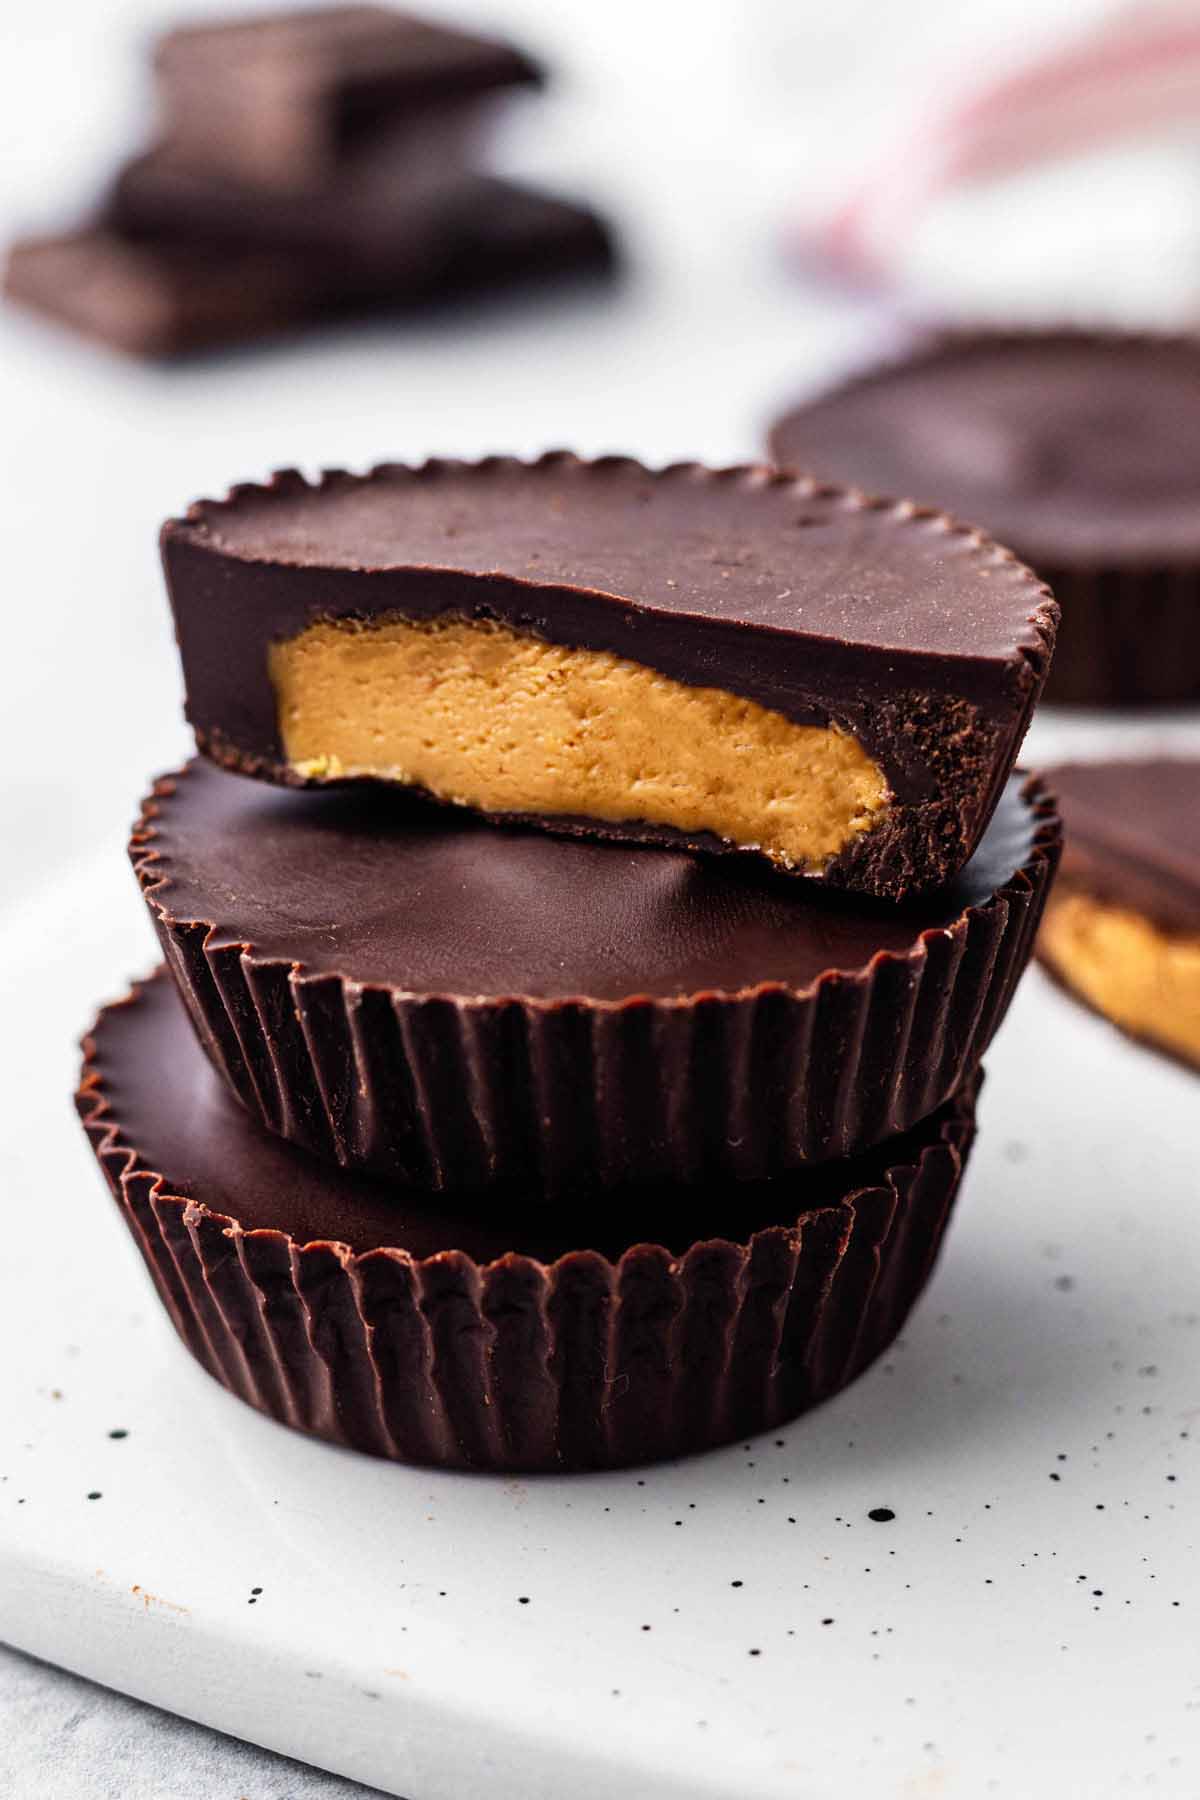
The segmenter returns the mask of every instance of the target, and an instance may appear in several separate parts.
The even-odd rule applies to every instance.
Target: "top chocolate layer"
[[[624,457],[588,463],[559,452],[528,465],[502,456],[471,464],[435,460],[417,468],[385,464],[362,478],[332,471],[316,486],[285,470],[268,486],[240,485],[222,502],[200,501],[163,530],[167,557],[184,545],[247,567],[390,578],[388,601],[418,602],[413,590],[452,578],[458,603],[497,603],[499,581],[518,590],[528,612],[536,612],[538,590],[589,591],[619,602],[624,611],[611,643],[630,648],[645,615],[667,614],[675,630],[695,619],[759,632],[813,637],[835,651],[916,656],[923,679],[952,686],[972,677],[982,694],[1001,687],[1003,666],[1044,652],[1046,602],[1041,586],[1010,556],[971,531],[956,531],[942,518],[754,468],[713,472],[688,464],[655,473]],[[365,583],[350,592],[368,614],[380,607]],[[710,663],[705,676],[716,683],[723,671]],[[421,612],[446,610],[427,600]]]
[[[1078,884],[1109,903],[1127,906],[1169,930],[1200,934],[1200,759],[1156,759],[1068,764],[1047,771],[1047,784],[1060,798],[1066,833],[1062,871],[1065,882]]]
[[[1057,570],[1076,568],[1194,566],[1200,561],[1200,342],[1191,339],[1062,331],[985,333],[939,336],[900,360],[871,369],[780,419],[769,435],[774,460],[888,493],[914,494],[977,522],[1053,580]]]
[[[1058,611],[1045,588],[1003,549],[940,516],[758,468],[711,471],[684,464],[656,474],[622,457],[588,463],[557,453],[529,465],[505,458],[383,467],[364,477],[328,473],[316,486],[287,470],[265,487],[236,487],[225,502],[201,502],[163,528],[163,551],[186,679],[188,713],[203,748],[247,771],[289,778],[266,654],[319,620],[492,619],[552,644],[598,651],[648,667],[682,684],[731,692],[802,724],[834,725],[854,738],[882,769],[896,805],[893,823],[866,834],[832,878],[893,896],[938,884],[959,869],[977,843],[1012,764],[1049,660]]]
[[[157,46],[155,60],[167,136],[193,162],[210,164],[271,186],[302,184],[353,162],[414,118],[501,88],[541,80],[538,68],[516,49],[375,4],[322,7],[184,27],[168,33]]]

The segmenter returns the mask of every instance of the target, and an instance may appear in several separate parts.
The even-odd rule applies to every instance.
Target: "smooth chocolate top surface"
[[[1200,560],[1200,340],[1076,332],[955,334],[918,347],[908,358],[867,371],[780,419],[769,436],[775,461],[881,492],[911,494],[980,525],[1050,577],[1060,568]]]
[[[941,664],[1006,666],[1044,649],[1046,595],[1034,576],[993,544],[943,521],[755,468],[712,472],[687,464],[656,473],[627,458],[606,458],[589,464],[562,452],[529,464],[498,457],[476,464],[432,462],[418,468],[385,466],[361,478],[333,471],[314,486],[288,471],[267,487],[238,487],[225,502],[202,501],[163,529],[169,569],[174,545],[190,544],[238,563],[306,571],[362,572],[363,576],[447,572],[479,579],[455,584],[455,604],[485,608],[507,589],[506,617],[524,600],[535,615],[539,589],[570,590],[611,597],[641,619],[660,615],[671,632],[683,617],[774,634],[794,634],[844,647],[927,657]],[[338,610],[353,610],[356,588],[342,582]],[[378,610],[366,579],[356,589],[364,609]]]
[[[1031,859],[1040,827],[1018,776],[1011,779],[973,860],[941,894],[901,905],[815,893],[745,857],[700,857],[665,849],[552,837],[537,830],[495,826],[463,811],[430,805],[384,785],[296,792],[232,776],[198,758],[159,787],[150,834],[134,843],[135,861],[148,849],[157,857],[139,868],[155,907],[177,922],[211,922],[213,944],[245,943],[255,956],[409,994],[615,1002],[640,995],[669,1000],[708,992],[737,993],[772,982],[800,990],[828,971],[858,972],[879,952],[902,956],[919,950],[921,933],[949,927],[969,907],[982,906]]]
[[[971,1122],[976,1085],[907,1134],[854,1159],[756,1183],[641,1187],[607,1193],[583,1219],[579,1209],[531,1205],[522,1211],[508,1197],[488,1214],[477,1197],[461,1212],[456,1201],[325,1165],[262,1128],[239,1104],[207,1061],[172,985],[161,971],[124,1003],[104,1009],[94,1029],[91,1067],[120,1143],[136,1154],[135,1167],[162,1175],[165,1193],[193,1200],[250,1228],[284,1231],[301,1243],[331,1238],[359,1250],[392,1246],[419,1258],[458,1249],[485,1263],[512,1251],[549,1261],[575,1250],[593,1249],[614,1259],[635,1243],[661,1243],[678,1255],[693,1242],[716,1237],[744,1243],[760,1228],[794,1223],[802,1214],[886,1181],[887,1171],[915,1164],[923,1150]]]
[[[1047,785],[1059,798],[1066,830],[1062,875],[1114,904],[1126,904],[1171,930],[1200,934],[1200,759],[1159,758],[1061,765],[1046,772]]]
[[[396,90],[471,90],[537,78],[537,69],[524,55],[507,45],[380,5],[362,4],[307,8],[182,26],[166,34],[156,46],[155,65],[163,74],[218,78],[226,66],[240,73],[263,65],[316,99],[325,91],[359,81]]]

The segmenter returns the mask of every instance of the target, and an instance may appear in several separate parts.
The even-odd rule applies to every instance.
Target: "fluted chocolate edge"
[[[748,1181],[857,1153],[929,1116],[971,1076],[1002,1020],[1026,964],[1061,848],[1061,826],[1052,799],[1036,776],[1022,790],[1032,818],[1029,860],[983,903],[966,909],[952,925],[919,934],[907,954],[881,953],[855,973],[829,972],[802,990],[771,983],[735,993],[701,992],[681,999],[638,996],[619,1001],[413,994],[306,971],[302,964],[262,956],[211,921],[174,915],[156,851],[156,816],[185,772],[157,781],[132,836],[131,858],[173,976],[208,1056],[247,1108],[271,1130],[330,1162],[387,1174],[430,1190],[538,1189],[550,1198],[635,1181],[690,1181],[713,1175]]]
[[[484,1265],[455,1250],[420,1259],[386,1245],[358,1253],[333,1240],[300,1243],[278,1230],[246,1230],[234,1219],[171,1192],[171,1173],[146,1167],[107,1094],[94,1039],[87,1037],[77,1106],[87,1136],[174,1326],[194,1357],[227,1389],[273,1419],[339,1444],[393,1460],[481,1471],[561,1471],[615,1467],[696,1452],[782,1423],[836,1393],[881,1353],[898,1333],[933,1267],[973,1140],[978,1077],[926,1124],[916,1155],[871,1184],[740,1243],[721,1237],[694,1243],[679,1257],[653,1244],[636,1244],[614,1261],[582,1248],[547,1264],[514,1252]],[[117,1005],[137,1005],[142,983]]]

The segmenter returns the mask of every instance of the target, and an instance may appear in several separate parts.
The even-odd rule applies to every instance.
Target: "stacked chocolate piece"
[[[933,1264],[973,1139],[980,1064],[1025,965],[1059,853],[1058,818],[1041,784],[1011,771],[1051,656],[1058,611],[1047,590],[1004,549],[937,514],[755,467],[718,471],[549,455],[532,464],[501,458],[245,485],[166,524],[162,546],[199,758],[154,785],[132,837],[133,866],[163,947],[166,968],[102,1014],[87,1042],[79,1111],[118,1204],[187,1347],[231,1391],[285,1423],[387,1457],[483,1470],[613,1466],[703,1448],[774,1425],[835,1393],[899,1331]]]
[[[72,233],[22,240],[11,249],[5,283],[9,296],[133,354],[166,357],[370,311],[434,304],[515,281],[611,269],[614,254],[608,230],[590,210],[478,171],[475,157],[496,105],[505,96],[540,83],[540,70],[518,50],[376,5],[361,3],[178,29],[160,40],[154,60],[162,128],[158,144],[122,169],[95,220]]]

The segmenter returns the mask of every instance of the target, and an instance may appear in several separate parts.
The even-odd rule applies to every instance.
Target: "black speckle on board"
[[[870,1509],[867,1515],[870,1520],[877,1523],[889,1523],[895,1520],[896,1516],[895,1512],[892,1508],[885,1506],[878,1506]]]

